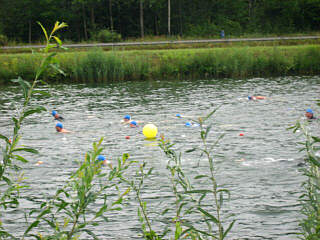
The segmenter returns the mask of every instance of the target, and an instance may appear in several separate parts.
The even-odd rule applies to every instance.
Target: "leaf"
[[[24,235],[25,235],[34,228],[37,227],[40,222],[41,221],[37,220],[33,222],[28,228],[25,232]]]
[[[2,139],[6,141],[8,145],[9,144],[10,144],[9,138],[8,138],[5,136],[1,134],[0,135],[0,139]]]
[[[47,41],[49,41],[48,35],[47,32],[41,23],[37,21],[37,22],[40,26],[42,29]]]
[[[87,232],[86,233],[94,238],[94,240],[98,240],[98,237],[90,230],[86,229],[82,229],[83,232]]]
[[[213,221],[214,222],[217,224],[219,224],[219,222],[217,218],[209,213],[203,209],[199,207],[198,210]]]
[[[17,158],[15,159],[24,163],[27,163],[29,161],[27,160],[21,156],[18,155],[14,155],[15,158]]]
[[[19,79],[15,79],[11,80],[12,82],[19,83],[23,90],[24,95],[25,99],[28,95],[28,92],[31,87],[29,82],[28,82],[24,80],[20,77],[17,78]]]
[[[167,212],[171,209],[167,208],[165,210],[161,212],[161,215],[163,215],[167,213]]]
[[[53,37],[60,47],[62,44],[62,42],[58,37],[54,36]]]
[[[318,167],[320,167],[320,162],[315,159],[314,157],[310,156],[309,156],[308,160],[312,163]]]
[[[315,142],[320,142],[320,138],[315,136],[312,136],[312,138],[314,141]]]
[[[17,148],[15,149],[11,152],[23,151],[32,153],[36,154],[40,154],[39,153],[36,149],[30,148]]]
[[[107,209],[107,205],[105,205],[101,207],[100,210],[96,213],[95,218],[97,218],[101,216]]]
[[[205,121],[211,117],[221,106],[220,106],[215,109],[205,117],[204,116],[203,121]]]
[[[206,175],[199,175],[195,177],[193,178],[195,179],[208,178],[208,176]]]
[[[40,106],[36,107],[37,108],[27,110],[23,115],[23,118],[22,119],[26,117],[35,113],[41,113],[42,111],[46,111],[46,108],[42,107],[43,106]]]
[[[39,219],[43,217],[45,215],[51,212],[50,208],[48,208],[46,209],[40,213],[37,217],[37,219]]]
[[[180,221],[176,221],[176,225],[175,236],[175,240],[179,239],[180,236],[182,231],[181,225]]]
[[[63,70],[58,67],[57,64],[49,64],[50,68],[51,67],[59,73],[64,76],[66,76],[66,75]]]
[[[45,91],[39,90],[33,90],[33,94],[39,94],[43,96],[47,96],[49,97],[52,95],[50,93]]]
[[[189,153],[194,152],[197,148],[193,148],[191,149],[184,151],[187,153]]]
[[[12,183],[10,179],[4,176],[2,176],[2,180],[4,180],[8,185],[12,185],[10,184]]]
[[[192,190],[188,191],[185,191],[186,194],[199,193],[205,194],[208,193],[212,193],[212,190]]]
[[[233,220],[229,225],[227,229],[223,234],[223,238],[225,238],[228,233],[232,228],[233,226],[236,221],[237,220]]]

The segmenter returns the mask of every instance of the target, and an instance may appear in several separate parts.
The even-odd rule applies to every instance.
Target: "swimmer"
[[[54,111],[53,109],[52,114],[53,118],[54,116],[54,120],[60,120],[58,121],[64,120],[64,118],[58,115],[57,111]]]
[[[305,113],[305,116],[309,119],[316,119],[316,117],[314,117],[314,113],[313,113],[312,109],[307,109]]]
[[[97,158],[98,162],[105,166],[106,166],[111,163],[104,157],[105,156],[99,155]]]
[[[131,121],[130,123],[130,127],[133,128],[139,127],[138,126],[138,125],[136,121]]]
[[[248,100],[263,100],[267,98],[264,96],[248,96]]]
[[[63,127],[62,123],[58,122],[55,127],[57,132],[64,133],[71,133],[71,131],[69,131],[63,128]]]
[[[123,119],[123,122],[126,123],[130,123],[131,121],[131,116],[129,115],[125,115]]]
[[[201,125],[198,123],[190,122],[186,122],[185,125],[187,127],[198,127]]]
[[[133,127],[137,127],[137,123],[142,123],[142,121],[134,121],[132,120],[130,115],[125,115],[122,121],[123,124],[130,124],[130,126]],[[130,123],[134,122],[134,124],[132,124]],[[131,126],[131,125],[135,125],[136,126]]]

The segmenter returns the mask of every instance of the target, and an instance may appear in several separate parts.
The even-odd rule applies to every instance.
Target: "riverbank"
[[[104,82],[130,80],[157,79],[229,78],[263,77],[274,76],[301,75],[311,75],[320,74],[320,45],[299,45],[297,46],[271,46],[220,48],[204,48],[167,50],[111,51],[106,52],[99,49],[92,50],[88,52],[70,52],[58,53],[57,58],[60,62],[60,66],[66,74],[65,77],[59,74],[45,73],[44,77],[48,82],[57,81],[88,82]],[[40,53],[34,54],[4,54],[0,55],[0,83],[6,83],[10,79],[21,76],[25,79],[32,79],[41,57]]]

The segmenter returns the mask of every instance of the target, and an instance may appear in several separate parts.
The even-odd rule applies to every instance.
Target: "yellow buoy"
[[[143,129],[143,133],[146,138],[149,139],[155,138],[157,134],[157,130],[158,131],[156,126],[153,124],[148,124],[144,126]]]

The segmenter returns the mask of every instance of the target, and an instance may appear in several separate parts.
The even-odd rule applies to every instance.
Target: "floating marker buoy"
[[[127,136],[124,138],[129,139],[130,139],[130,136]]]
[[[153,124],[148,124],[144,126],[143,129],[143,133],[146,138],[149,139],[155,138],[157,134],[157,127]]]
[[[242,133],[240,133],[239,136],[244,136],[244,134]]]
[[[187,122],[186,121],[185,126],[190,127],[193,125],[189,122]]]

